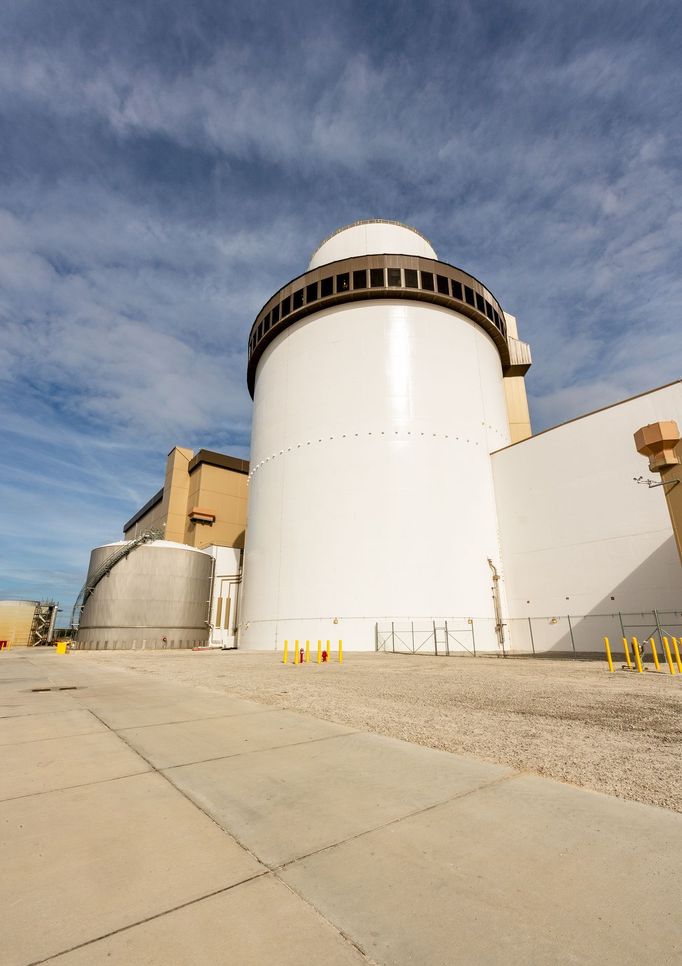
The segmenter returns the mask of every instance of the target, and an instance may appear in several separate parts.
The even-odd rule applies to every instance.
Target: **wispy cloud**
[[[121,522],[159,486],[165,453],[176,443],[247,453],[251,405],[245,386],[245,343],[251,321],[272,290],[303,269],[318,240],[336,227],[362,217],[392,217],[413,224],[431,238],[440,256],[482,277],[518,321],[536,360],[528,381],[537,429],[679,376],[681,310],[679,68],[682,17],[677,3],[600,2],[588,5],[520,0],[497,3],[447,2],[313,5],[257,2],[241,8],[210,1],[122,0],[106,7],[81,0],[7,0],[0,13],[3,41],[0,62],[0,423],[9,473],[4,482],[1,593],[68,597],[76,592],[92,544],[118,536]]]

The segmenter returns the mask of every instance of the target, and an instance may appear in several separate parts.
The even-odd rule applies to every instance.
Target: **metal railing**
[[[439,656],[472,655],[496,653],[505,656],[565,656],[577,658],[603,656],[603,637],[613,640],[635,636],[640,640],[653,639],[662,646],[663,637],[682,637],[682,611],[653,611],[601,613],[583,615],[555,615],[544,617],[507,618],[503,621],[504,639],[500,645],[495,618],[406,618],[377,622],[375,626],[375,645],[377,652],[427,654]]]

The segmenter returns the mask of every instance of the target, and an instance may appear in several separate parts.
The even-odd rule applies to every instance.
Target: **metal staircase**
[[[88,599],[102,579],[109,574],[113,567],[126,557],[138,547],[163,537],[163,529],[153,529],[144,532],[135,539],[120,546],[108,557],[94,573],[88,575],[86,582],[81,589],[75,601],[71,616],[70,630],[73,636],[78,629],[83,609]]]

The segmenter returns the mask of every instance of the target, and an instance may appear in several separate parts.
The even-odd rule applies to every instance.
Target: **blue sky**
[[[250,403],[245,383],[245,343],[252,320],[272,291],[305,268],[310,253],[331,230],[360,218],[382,217],[411,223],[431,239],[440,257],[481,277],[519,322],[521,336],[532,344],[534,365],[527,380],[536,430],[680,376],[681,210],[682,7],[676,2],[526,0],[519,2],[232,3],[221,0],[115,0],[2,0],[0,20],[0,429],[3,456],[0,483],[0,596],[57,597],[67,609],[83,580],[90,547],[120,537],[121,523],[160,487],[166,452],[175,444],[248,455]]]

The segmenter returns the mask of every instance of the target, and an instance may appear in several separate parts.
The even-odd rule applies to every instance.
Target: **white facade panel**
[[[307,317],[290,327],[264,351],[256,376],[240,647],[271,648],[287,640],[343,639],[345,648],[374,649],[375,622],[394,618],[487,617],[488,635],[477,646],[496,649],[488,556],[499,566],[500,558],[490,452],[509,442],[500,358],[492,339],[470,320],[447,309],[423,302],[384,299],[340,305]]]
[[[211,586],[211,598],[208,646],[227,649],[237,647],[236,641],[239,613],[241,586],[241,563],[242,551],[238,548],[210,545],[204,549],[214,558]]]
[[[659,611],[670,612],[682,608],[681,570],[663,490],[634,483],[634,477],[651,477],[646,460],[636,452],[632,434],[642,426],[660,420],[674,419],[682,424],[682,383],[678,382],[558,427],[492,455],[510,618],[609,614]],[[614,633],[614,622],[593,620],[595,651],[601,646],[600,633]]]

